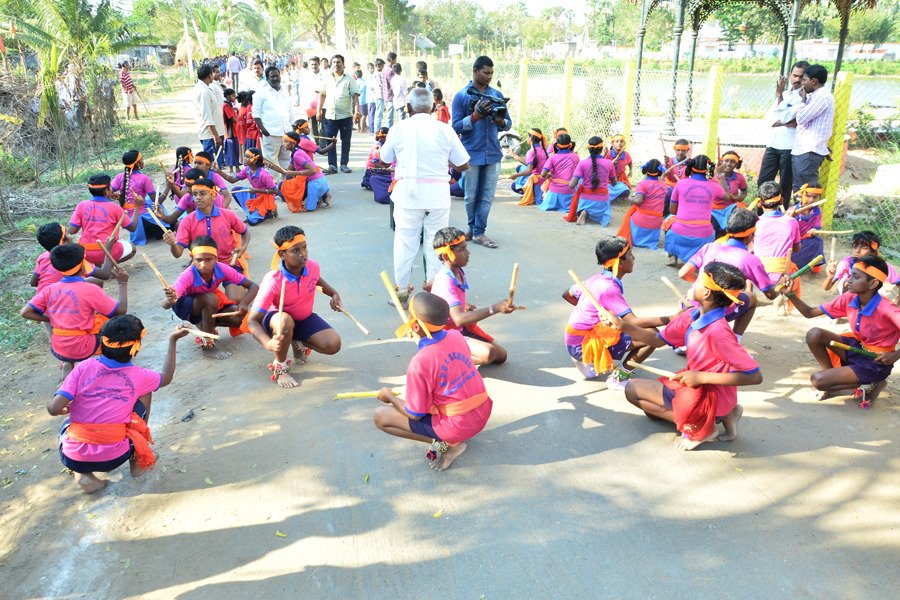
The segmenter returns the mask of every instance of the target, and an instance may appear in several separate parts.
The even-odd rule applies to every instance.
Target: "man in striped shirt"
[[[126,110],[126,120],[130,119],[130,115],[131,109],[133,109],[134,117],[138,121],[138,115],[137,108],[138,100],[137,91],[130,74],[130,66],[127,61],[122,63],[119,78],[120,83],[122,88],[123,98]]]
[[[799,92],[802,103],[797,109],[793,120],[785,125],[797,127],[792,152],[792,188],[795,193],[805,184],[817,184],[819,180],[819,169],[823,160],[831,154],[827,144],[832,134],[835,106],[834,96],[825,88],[828,73],[822,65],[811,65],[805,71]]]

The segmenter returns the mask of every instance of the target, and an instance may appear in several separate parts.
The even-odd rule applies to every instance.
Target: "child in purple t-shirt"
[[[172,381],[176,365],[176,341],[188,333],[178,329],[170,335],[167,355],[161,372],[151,371],[133,364],[132,360],[139,352],[146,329],[137,317],[123,314],[108,321],[100,331],[100,348],[102,355],[80,363],[67,377],[47,405],[48,412],[53,416],[68,415],[60,430],[59,454],[64,466],[76,473],[76,480],[85,493],[94,493],[104,488],[109,481],[97,477],[95,473],[109,472],[129,461],[132,476],[137,477],[154,464],[156,458],[149,446],[153,441],[146,423],[149,418],[152,393]]]
[[[446,325],[447,329],[457,330],[466,338],[474,361],[478,364],[500,364],[507,360],[507,351],[477,325],[478,322],[497,313],[512,313],[517,307],[504,300],[480,309],[466,302],[466,291],[469,287],[463,269],[468,263],[470,255],[463,231],[452,227],[448,227],[437,231],[432,245],[444,265],[427,288],[430,292],[442,298],[449,304],[450,310]]]

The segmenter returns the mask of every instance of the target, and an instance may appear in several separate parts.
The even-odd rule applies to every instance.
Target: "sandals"
[[[492,249],[498,248],[498,245],[489,238],[483,235],[479,236],[472,239],[473,243]]]

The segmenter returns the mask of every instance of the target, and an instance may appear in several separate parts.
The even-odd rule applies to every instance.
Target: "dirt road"
[[[569,306],[559,296],[569,286],[567,268],[586,276],[595,268],[592,249],[597,237],[614,230],[566,224],[560,216],[517,206],[502,192],[492,211],[489,232],[501,249],[472,248],[470,302],[481,305],[504,298],[513,262],[522,264],[516,298],[528,311],[492,317],[483,326],[510,350],[509,364],[482,370],[495,405],[491,423],[450,470],[439,475],[427,469],[423,447],[382,434],[371,424],[375,400],[331,401],[334,393],[402,384],[413,344],[391,338],[397,321],[377,274],[392,267],[388,211],[358,186],[370,139],[354,135],[353,174],[331,176],[335,208],[270,221],[252,229],[251,276],[258,280],[268,267],[273,232],[284,223],[301,224],[324,277],[340,291],[347,308],[373,332],[368,338],[320,298],[316,307],[344,337],[343,351],[297,369],[302,387],[285,392],[268,381],[268,356],[248,335],[224,343],[235,355],[222,363],[202,359],[188,339],[181,342],[175,382],[154,396],[152,424],[159,460],[155,470],[135,481],[122,469],[96,498],[83,496],[58,462],[55,433],[60,423],[42,408],[56,387],[58,372],[41,339],[26,355],[7,356],[0,433],[0,478],[15,475],[0,491],[0,595],[7,598],[541,598],[636,598],[686,596],[856,598],[888,597],[896,593],[900,487],[895,385],[867,412],[846,398],[815,402],[806,384],[814,363],[801,342],[810,323],[798,316],[778,317],[771,306],[761,307],[744,341],[762,364],[765,382],[740,393],[746,410],[736,442],[708,444],[689,454],[672,447],[673,427],[649,421],[627,404],[622,394],[579,379],[563,347],[562,332]],[[157,281],[145,265],[132,260],[131,308],[150,330],[138,363],[159,369],[173,319]],[[626,295],[640,315],[672,311],[675,300],[658,277],[676,278],[663,253],[637,250],[637,272],[625,279]],[[176,145],[193,142],[193,123],[183,117],[161,124]],[[156,242],[146,250],[173,280],[184,266]],[[650,364],[675,371],[685,359],[660,349]],[[451,223],[465,225],[463,203],[454,200]],[[804,294],[817,299],[822,293],[807,284]]]

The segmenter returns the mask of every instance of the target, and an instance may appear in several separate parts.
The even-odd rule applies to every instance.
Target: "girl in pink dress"
[[[669,256],[669,266],[677,266],[678,261],[687,262],[703,245],[715,240],[714,230],[710,221],[713,203],[722,199],[725,193],[717,181],[710,179],[714,165],[706,155],[699,155],[690,159],[685,163],[690,176],[677,182],[671,197],[670,210],[673,216],[669,221],[665,239],[665,248]]]
[[[580,189],[577,195],[578,199],[576,211],[578,215],[578,224],[583,224],[590,218],[604,227],[608,225],[611,217],[609,186],[617,182],[614,166],[611,161],[603,157],[603,140],[597,136],[593,136],[588,141],[589,157],[579,162],[569,183],[570,189]]]
[[[634,246],[657,249],[659,244],[659,238],[663,220],[663,213],[668,187],[660,178],[662,171],[662,164],[656,159],[651,159],[640,168],[645,177],[635,186],[635,192],[631,200],[632,204],[623,218],[623,222],[617,235],[631,241]]]
[[[523,159],[511,150],[511,156],[522,164],[517,168],[517,172],[510,175],[512,181],[512,190],[518,194],[527,195],[526,190],[529,179],[533,196],[529,199],[523,196],[523,200],[520,205],[535,204],[540,205],[543,199],[541,187],[544,183],[543,179],[539,177],[548,158],[545,140],[541,130],[536,127],[528,130],[528,141],[531,147]]]
[[[569,185],[579,161],[578,155],[573,152],[573,142],[568,134],[563,133],[559,135],[553,146],[554,152],[546,161],[539,177],[550,180],[543,185],[548,186],[544,191],[543,202],[537,207],[543,211],[557,211],[568,212],[574,193]]]
[[[163,231],[156,223],[150,215],[146,204],[148,200],[152,205],[156,199],[156,190],[151,178],[140,171],[144,165],[142,154],[137,150],[131,150],[122,155],[124,170],[112,180],[111,185],[112,192],[118,192],[118,201],[131,220],[138,224],[130,236],[131,243],[135,245],[145,245],[149,236],[155,239],[162,239]]]
[[[747,192],[747,183],[744,175],[737,171],[742,165],[742,159],[735,151],[731,150],[722,155],[716,170],[716,177],[725,192],[724,198],[714,203],[712,215],[717,234],[727,229],[728,219],[735,206],[742,205]]]

